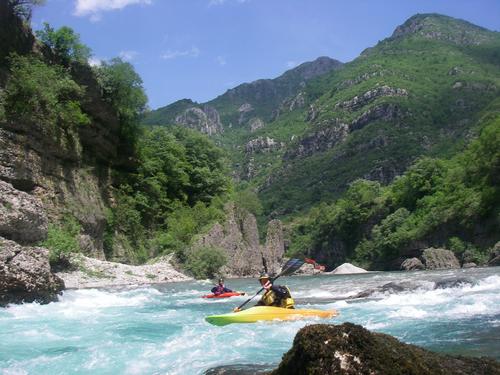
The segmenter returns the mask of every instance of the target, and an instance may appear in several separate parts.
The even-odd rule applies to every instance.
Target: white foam
[[[408,307],[402,307],[402,308],[395,311],[390,312],[388,315],[389,318],[402,318],[420,319],[428,316],[427,312],[421,309],[417,309],[417,308],[410,306],[406,306]]]
[[[388,327],[390,325],[387,323],[375,323],[367,322],[367,323],[363,325],[366,329],[373,330],[377,330]]]

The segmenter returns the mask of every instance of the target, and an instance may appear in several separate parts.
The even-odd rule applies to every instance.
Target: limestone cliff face
[[[229,276],[256,276],[263,272],[276,273],[280,270],[284,252],[284,246],[282,225],[279,220],[274,220],[269,223],[267,237],[265,245],[260,245],[259,240],[259,234],[255,217],[254,215],[243,209],[237,207],[233,204],[228,204],[225,209],[226,213],[226,219],[224,223],[217,223],[204,235],[198,240],[194,246],[195,249],[205,246],[212,246],[223,250],[227,256],[228,262],[226,266],[220,272]]]
[[[176,123],[199,131],[210,136],[221,133],[223,132],[223,128],[218,111],[215,108],[205,105],[200,108],[196,107],[191,107],[186,110],[175,118]]]
[[[67,215],[75,217],[81,225],[80,242],[85,253],[89,255],[104,258],[103,247],[103,235],[106,221],[105,210],[110,204],[110,167],[125,166],[129,161],[120,159],[118,139],[119,123],[116,112],[102,98],[101,90],[89,66],[75,63],[68,67],[73,80],[85,88],[85,99],[82,103],[83,109],[92,120],[90,124],[74,129],[42,126],[36,123],[25,123],[18,121],[8,121],[0,122],[0,188],[1,192],[0,209],[4,214],[0,224],[0,236],[25,244],[33,244],[45,238],[47,230],[47,222],[56,222]],[[5,2],[0,2],[0,51],[16,52],[22,54],[32,51],[39,53],[30,29],[25,26],[12,12]],[[25,227],[16,224],[15,218],[32,218],[24,221]],[[32,217],[35,210],[43,224]],[[0,80],[0,88],[5,84],[5,80]]]

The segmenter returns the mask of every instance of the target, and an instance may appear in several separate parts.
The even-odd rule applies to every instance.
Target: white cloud
[[[177,58],[182,57],[189,57],[196,58],[200,55],[200,50],[195,46],[194,45],[191,49],[185,50],[169,50],[163,53],[160,57],[163,59],[168,60]]]
[[[234,4],[234,2],[242,4],[243,3],[251,1],[249,0],[210,0],[209,4],[207,5],[211,6],[224,5],[222,4],[233,2]]]
[[[138,57],[138,53],[137,51],[129,50],[125,50],[127,51],[122,51],[119,53],[119,57],[123,60],[125,61],[129,61],[133,60],[137,55]]]
[[[287,61],[286,66],[286,67],[290,69],[296,67],[298,64],[298,62],[294,61]]]
[[[74,14],[78,16],[90,16],[90,20],[93,22],[98,22],[101,18],[101,12],[116,10],[121,9],[129,5],[138,4],[151,4],[151,0],[76,0],[76,4]]]
[[[217,56],[216,59],[217,63],[222,66],[226,65],[227,63],[227,62],[224,56]]]
[[[95,57],[90,57],[88,60],[89,65],[94,66],[100,66],[102,63],[102,59]]]

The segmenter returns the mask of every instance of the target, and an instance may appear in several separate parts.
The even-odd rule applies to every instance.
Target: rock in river
[[[403,343],[391,336],[379,333],[372,333],[361,326],[350,323],[345,323],[339,326],[318,324],[307,326],[299,331],[296,336],[292,347],[284,356],[278,368],[270,374],[277,375],[303,375],[356,374],[427,375],[442,374],[481,375],[500,374],[500,363],[488,358],[468,358],[434,353],[416,346]]]
[[[64,287],[63,281],[52,273],[50,268],[47,249],[39,247],[24,247],[14,242],[0,237],[0,306],[4,306],[9,303],[31,302],[36,301],[43,303],[47,303],[56,299],[58,294]]]

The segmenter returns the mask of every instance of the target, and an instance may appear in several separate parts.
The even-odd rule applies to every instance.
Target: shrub
[[[185,268],[192,273],[195,278],[200,279],[214,278],[222,266],[226,264],[227,260],[226,256],[222,250],[214,247],[205,247],[191,251],[185,264]]]
[[[12,55],[10,59],[10,66],[11,74],[6,84],[4,96],[6,117],[10,120],[18,120],[30,124],[39,124],[46,130],[53,132],[62,128],[69,128],[90,123],[89,117],[82,111],[80,101],[85,91],[59,66],[48,66],[36,57]]]
[[[49,249],[49,261],[52,263],[56,263],[60,260],[62,256],[72,253],[76,253],[80,252],[80,248],[78,238],[81,228],[80,224],[74,217],[68,216],[63,219],[60,223],[56,224],[54,223],[49,225],[47,239],[40,244],[40,246],[45,247]]]

